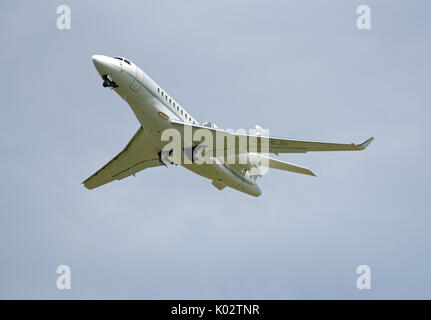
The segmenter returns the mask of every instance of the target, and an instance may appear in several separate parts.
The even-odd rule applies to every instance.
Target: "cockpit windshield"
[[[118,60],[126,62],[127,64],[131,65],[131,64],[130,60],[124,59],[126,58],[115,56],[117,57],[113,57],[114,59],[118,59]]]

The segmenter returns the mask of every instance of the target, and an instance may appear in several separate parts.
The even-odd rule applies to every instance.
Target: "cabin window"
[[[176,104],[175,105],[175,101],[173,104],[174,108]]]
[[[181,110],[181,114],[183,115],[183,110]]]
[[[162,98],[164,96],[164,92],[162,90]]]
[[[160,93],[160,88],[158,88],[158,93]]]
[[[172,103],[171,99],[169,99],[169,102]]]

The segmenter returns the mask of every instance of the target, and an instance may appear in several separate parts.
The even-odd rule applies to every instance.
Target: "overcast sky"
[[[0,298],[97,298],[161,299],[182,298],[320,299],[431,298],[430,255],[431,232],[429,150],[430,138],[431,4],[427,1],[345,1],[19,1],[3,0],[0,4],[0,30],[1,56],[0,96],[2,115],[0,119],[1,176],[0,187]],[[90,191],[80,183],[118,153],[140,126],[127,104],[113,92],[104,88],[91,60],[92,54],[118,55],[130,58],[200,122],[213,121],[221,128],[269,128],[272,136],[359,144],[371,136],[377,138],[366,151],[280,155],[280,159],[310,168],[318,178],[273,170],[258,181],[263,193],[258,199],[228,188],[220,192],[205,179],[181,167],[154,167],[124,180]],[[371,6],[372,26],[368,32],[356,29],[356,8],[363,3]],[[65,263],[72,269],[72,289],[60,291],[56,286],[56,267]],[[365,264],[371,267],[371,290],[356,289],[356,267]],[[71,30],[58,30],[56,8],[63,3],[71,7]]]

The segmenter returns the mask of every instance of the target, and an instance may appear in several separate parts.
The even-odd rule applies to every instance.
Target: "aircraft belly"
[[[207,178],[211,180],[215,180],[219,177],[215,165],[209,164],[182,164],[183,167],[203,177]]]
[[[237,176],[232,173],[227,167],[221,164],[183,164],[182,166],[187,169],[199,175],[209,179],[213,181],[216,181],[234,189],[245,193],[250,195],[257,196],[261,195],[261,191],[257,184],[249,181],[245,178],[241,179]]]

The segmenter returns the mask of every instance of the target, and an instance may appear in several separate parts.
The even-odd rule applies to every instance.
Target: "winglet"
[[[372,137],[370,138],[361,144],[360,144],[357,146],[361,149],[359,150],[363,150],[367,148],[371,143],[374,139],[374,137]]]

